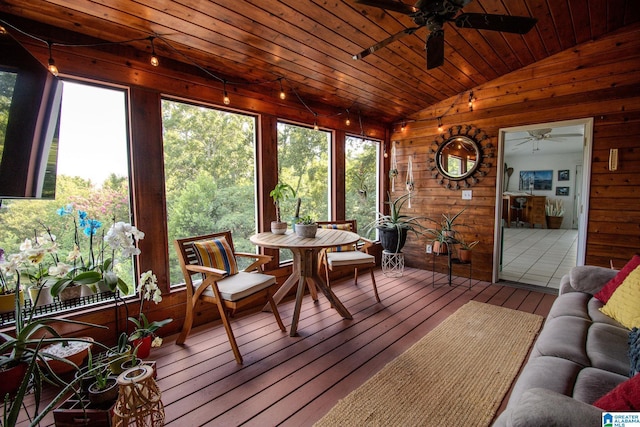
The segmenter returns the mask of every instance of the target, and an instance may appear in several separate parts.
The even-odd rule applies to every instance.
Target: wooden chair
[[[269,303],[278,325],[282,331],[287,332],[270,292],[270,287],[276,283],[275,277],[261,273],[262,266],[271,260],[271,256],[248,253],[235,252],[230,230],[206,235],[177,239],[174,243],[186,284],[186,314],[182,330],[175,344],[183,344],[191,330],[194,316],[194,309],[199,300],[216,305],[238,364],[242,364],[242,358],[230,324],[230,315],[238,309],[252,303]],[[236,257],[252,258],[256,260],[242,271],[238,271]]]
[[[319,275],[321,268],[324,268],[327,285],[330,286],[330,271],[347,270],[354,270],[354,282],[357,287],[358,269],[369,269],[371,276],[373,288],[376,300],[380,302],[374,274],[374,269],[376,265],[374,256],[368,253],[369,248],[373,246],[372,242],[366,239],[360,238],[364,244],[359,250],[355,244],[332,248],[328,248],[321,251],[318,265]],[[356,220],[338,220],[334,221],[318,221],[319,228],[330,228],[351,231],[357,234],[357,227]]]

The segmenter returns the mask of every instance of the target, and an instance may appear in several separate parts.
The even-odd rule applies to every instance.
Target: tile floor
[[[571,267],[576,266],[577,242],[578,230],[558,230],[530,228],[513,228],[504,228],[502,271],[500,275],[500,279],[550,288],[559,288],[561,277],[569,271]]]

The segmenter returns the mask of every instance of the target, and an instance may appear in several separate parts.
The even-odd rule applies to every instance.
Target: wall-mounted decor
[[[558,181],[568,181],[570,178],[570,171],[568,170],[559,170],[558,173]]]
[[[430,151],[429,168],[432,172],[432,177],[436,179],[438,183],[446,188],[454,190],[462,188],[468,188],[477,183],[480,177],[486,176],[492,164],[486,161],[494,156],[492,144],[488,135],[480,129],[470,125],[458,125],[450,128],[436,138]]]
[[[569,196],[569,187],[556,187],[556,195],[561,196]]]
[[[553,170],[541,170],[539,171],[520,171],[519,190],[523,191],[538,190],[552,190],[552,186]]]

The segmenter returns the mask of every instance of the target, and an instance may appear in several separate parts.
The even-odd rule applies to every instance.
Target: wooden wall
[[[461,190],[447,190],[437,183],[428,167],[428,159],[434,156],[428,150],[437,136],[437,117],[441,116],[445,130],[452,125],[473,125],[487,133],[497,148],[499,128],[592,117],[594,121],[593,147],[586,255],[586,264],[608,266],[611,258],[619,268],[635,253],[640,252],[640,78],[640,26],[634,25],[607,37],[583,44],[473,89],[475,99],[473,111],[469,111],[468,93],[464,93],[422,111],[408,120],[404,132],[397,126],[390,138],[396,142],[400,175],[403,183],[409,154],[414,155],[413,166],[417,191],[412,204],[414,214],[440,219],[442,213],[455,213],[466,207],[461,219],[463,233],[467,239],[480,240],[481,244],[474,249],[473,277],[483,280],[491,280],[493,262],[494,218],[495,213],[497,158],[490,159],[492,165],[488,174],[472,187],[473,197],[471,201],[462,201]],[[427,238],[412,237],[404,250],[407,265],[431,269],[430,259],[424,255]],[[607,167],[610,148],[619,148],[620,165],[617,171],[611,173]]]

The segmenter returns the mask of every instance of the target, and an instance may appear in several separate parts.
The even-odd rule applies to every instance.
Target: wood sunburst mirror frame
[[[479,178],[487,175],[492,165],[489,160],[494,157],[494,145],[490,142],[490,138],[485,132],[474,126],[468,125],[458,125],[450,128],[435,139],[429,151],[429,168],[432,172],[432,176],[441,185],[448,189],[454,190],[471,187],[478,182]]]

